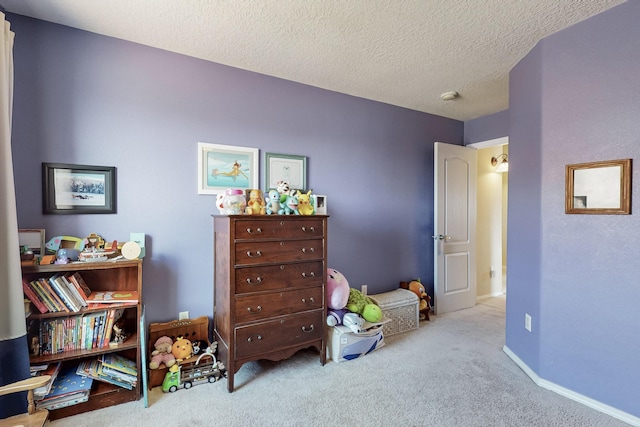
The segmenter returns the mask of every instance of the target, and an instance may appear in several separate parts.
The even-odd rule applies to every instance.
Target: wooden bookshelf
[[[124,260],[117,261],[22,266],[22,277],[28,281],[50,277],[57,273],[79,272],[92,291],[137,291],[140,300],[136,303],[118,304],[103,304],[105,308],[84,308],[78,312],[48,312],[43,314],[33,311],[27,318],[28,329],[39,328],[42,321],[46,320],[66,318],[104,311],[114,308],[123,309],[122,319],[128,336],[125,341],[115,346],[106,346],[89,349],[64,351],[53,354],[30,355],[30,364],[37,364],[61,362],[65,364],[77,364],[82,360],[95,358],[108,353],[118,353],[136,362],[138,373],[137,385],[131,390],[95,380],[94,379],[89,400],[86,402],[50,411],[50,419],[56,419],[140,399],[142,386],[142,375],[140,338],[140,320],[142,304],[142,260]]]

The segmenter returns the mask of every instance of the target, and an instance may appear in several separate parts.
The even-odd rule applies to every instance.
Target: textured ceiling
[[[619,4],[625,0],[294,0],[0,0],[0,4],[6,11],[105,35],[338,92],[460,120],[467,120],[508,109],[508,73],[542,38]],[[453,101],[441,101],[440,93],[456,90],[461,95]]]

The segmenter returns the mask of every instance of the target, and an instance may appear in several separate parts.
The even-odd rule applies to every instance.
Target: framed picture
[[[301,190],[306,190],[306,166],[307,158],[304,156],[277,154],[273,153],[265,153],[265,182],[267,190],[276,189],[278,181],[284,181],[288,182],[291,189]]]
[[[315,195],[314,202],[315,200],[315,207],[314,205],[315,214],[322,215],[326,215],[327,213],[327,196],[323,195]]]
[[[19,246],[21,247],[25,246],[30,250],[36,255],[45,255],[45,229],[18,229],[19,237]]]
[[[219,194],[229,188],[246,190],[259,188],[259,177],[258,172],[259,166],[258,149],[245,147],[205,143],[199,142],[198,147],[198,194]]]
[[[109,214],[116,213],[116,167],[110,167],[55,163],[42,163],[42,201],[44,214]]]
[[[565,180],[565,213],[570,214],[631,214],[631,193],[632,159],[622,159],[566,165]]]

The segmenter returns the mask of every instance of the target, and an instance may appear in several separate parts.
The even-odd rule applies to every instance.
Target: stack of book
[[[85,308],[102,308],[101,304],[118,304],[125,305],[138,302],[139,296],[137,291],[92,291],[78,272],[57,273],[48,278],[41,278],[29,281],[23,279],[22,283],[25,296],[30,300],[40,313],[55,312],[78,312]]]
[[[103,355],[100,359],[89,360],[81,362],[77,369],[76,373],[96,380],[108,383],[131,390],[137,385],[137,367],[135,362],[120,355],[115,353]]]
[[[56,379],[60,371],[61,367],[61,362],[56,362],[58,363],[54,363],[31,367],[31,376],[47,375],[51,375],[51,380],[44,386],[34,389],[34,400],[41,400],[51,391],[53,383]]]
[[[30,281],[23,279],[23,291],[25,295],[41,313],[52,312],[78,312],[84,307],[88,306],[87,300],[92,294],[91,290],[78,272],[70,273],[65,274],[57,273],[48,278],[41,278]]]
[[[39,345],[39,353],[43,355],[55,354],[66,351],[81,350],[89,350],[104,347],[108,347],[112,337],[113,325],[123,314],[124,308],[115,308],[60,318],[51,318],[41,319],[37,338]]]
[[[61,408],[88,401],[93,380],[92,378],[81,376],[76,373],[77,367],[72,364],[62,367],[56,378],[52,383],[50,392],[44,396],[44,398],[36,402],[37,409],[46,409],[51,410]]]

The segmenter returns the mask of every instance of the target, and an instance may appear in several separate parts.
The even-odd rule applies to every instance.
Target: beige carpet
[[[261,361],[244,365],[235,377],[236,391],[230,394],[226,389],[226,380],[164,395],[158,387],[149,393],[149,408],[144,408],[143,401],[129,403],[51,422],[50,427],[103,426],[123,427],[132,426],[331,426],[510,426],[615,427],[627,424],[537,386],[525,374],[502,350],[504,343],[504,299],[482,300],[475,308],[433,317],[430,322],[422,322],[418,330],[387,337],[385,346],[366,356],[348,362],[320,364],[317,352],[301,351],[289,360],[278,362]]]

